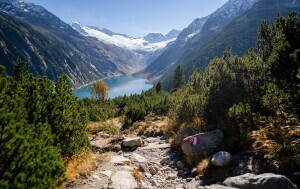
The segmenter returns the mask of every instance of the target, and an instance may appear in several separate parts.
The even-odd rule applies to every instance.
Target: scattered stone
[[[149,143],[153,143],[158,141],[158,138],[153,137],[149,137],[144,140]]]
[[[109,138],[111,136],[105,132],[98,132],[97,135],[103,138]]]
[[[168,142],[167,144],[163,144],[151,145],[145,147],[141,147],[140,150],[150,150],[161,149],[170,148],[171,146]]]
[[[130,172],[126,171],[118,171],[112,176],[110,181],[109,188],[118,189],[127,189],[138,188],[138,185],[135,179]]]
[[[183,140],[181,148],[184,154],[189,157],[200,157],[204,155],[208,155],[212,153],[216,148],[220,146],[223,140],[224,135],[222,131],[220,130],[213,130],[215,131],[206,132],[191,136],[188,137]]]
[[[110,162],[116,165],[130,165],[130,160],[129,159],[122,156],[114,156],[111,160]]]
[[[112,173],[112,171],[108,171],[110,170],[106,171],[102,171],[99,173],[108,177],[111,177]]]
[[[132,161],[135,162],[142,164],[147,164],[147,159],[144,157],[138,154],[134,153],[133,153],[131,157]]]
[[[297,186],[292,183],[288,178],[282,175],[278,175],[271,173],[267,173],[259,175],[256,175],[249,173],[246,174],[234,177],[230,177],[226,179],[223,183],[224,185],[232,187],[240,188],[255,189],[261,188],[280,189],[284,188],[287,189],[297,189]]]
[[[177,175],[175,174],[172,173],[168,174],[167,178],[168,180],[172,180],[177,178]]]
[[[146,178],[151,178],[152,176],[153,175],[147,172],[144,173],[146,174],[144,174]]]
[[[101,180],[99,176],[97,175],[92,175],[93,178],[99,181],[100,180]]]
[[[149,168],[147,164],[139,164],[139,170],[142,172],[149,172]]]
[[[183,169],[185,166],[185,165],[182,161],[178,161],[176,164],[176,166],[178,169],[179,170]]]
[[[169,167],[164,167],[160,170],[166,172],[172,171],[173,170]]]
[[[179,176],[184,177],[188,176],[190,173],[188,168],[183,168],[185,169],[180,170],[178,173]]]
[[[135,168],[128,166],[122,166],[122,169],[126,171],[131,171]]]
[[[118,152],[121,150],[121,145],[119,144],[115,144],[114,146],[113,144],[111,151]]]
[[[154,179],[152,180],[151,181],[152,186],[157,187],[159,187],[159,183]]]
[[[231,154],[229,152],[221,151],[217,153],[216,153],[211,160],[212,164],[218,166],[225,166],[229,165],[230,162],[232,158]]]
[[[192,169],[191,172],[192,175],[197,175],[198,173],[198,171],[196,167]]]
[[[168,164],[170,160],[170,158],[169,157],[165,157],[161,159],[160,163],[163,165]]]
[[[149,170],[149,172],[153,175],[157,174],[157,169],[153,166],[151,166]]]
[[[213,185],[202,187],[204,189],[237,189],[237,188],[225,186],[216,184],[213,184]]]
[[[194,179],[191,178],[187,178],[186,181],[188,182],[190,182]]]
[[[131,154],[124,154],[123,156],[127,158],[131,156]]]
[[[122,141],[122,145],[125,147],[138,147],[142,145],[142,139],[140,137],[136,137],[134,138],[126,138]]]

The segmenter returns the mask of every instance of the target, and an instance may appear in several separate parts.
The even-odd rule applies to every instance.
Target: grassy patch
[[[67,166],[66,164],[67,169],[66,174],[66,178],[69,180],[71,180],[83,177],[84,176],[90,175],[93,170],[97,167],[97,163],[101,162],[104,159],[108,156],[109,156],[109,153],[101,154],[96,154],[91,151],[87,151],[79,155],[75,156],[70,160],[69,160]]]
[[[210,163],[210,158],[206,158],[202,160],[197,166],[197,171],[198,175],[204,175],[205,172]]]
[[[132,174],[135,179],[138,183],[140,185],[142,181],[143,176],[142,175],[140,171],[136,169],[135,168],[132,172]]]
[[[114,135],[118,135],[120,131],[118,126],[115,120],[113,118],[112,120],[108,120],[104,122],[93,122],[89,124],[87,128],[89,133],[91,134],[95,134],[99,132],[106,132],[108,134]]]

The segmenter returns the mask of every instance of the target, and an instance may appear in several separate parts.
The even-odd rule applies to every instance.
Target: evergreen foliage
[[[86,126],[88,118],[86,110],[82,108],[79,102],[74,96],[69,81],[66,76],[62,76],[54,86],[49,79],[36,77],[30,74],[24,62],[18,61],[15,68],[13,77],[8,76],[4,78],[2,75],[5,69],[1,66],[0,89],[0,188],[55,188],[61,185],[64,178],[65,168],[61,158],[68,158],[84,149],[88,144],[86,133]]]
[[[182,87],[184,86],[185,82],[185,77],[183,69],[182,70],[181,66],[179,66],[175,69],[173,79],[173,89],[183,88]]]
[[[300,44],[300,23],[297,13],[291,13],[287,18],[281,17],[279,14],[273,24],[269,25],[264,20],[258,30],[257,41],[257,51],[252,49],[248,50],[244,56],[240,57],[233,55],[229,46],[225,51],[222,58],[213,58],[204,73],[194,71],[187,85],[183,90],[175,92],[173,96],[174,105],[172,110],[175,114],[178,123],[189,122],[193,119],[200,119],[202,124],[205,123],[205,127],[200,127],[205,130],[222,129],[225,133],[226,144],[225,147],[229,150],[246,150],[243,143],[249,141],[254,141],[251,149],[272,161],[280,162],[283,168],[279,170],[285,173],[295,171],[300,168],[296,163],[299,158],[299,140],[300,136],[299,123],[299,101],[300,97],[299,88],[299,74],[300,64],[299,60]],[[241,144],[239,149],[236,144]]]

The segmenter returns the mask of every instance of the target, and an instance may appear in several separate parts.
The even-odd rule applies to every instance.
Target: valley
[[[298,189],[300,185],[300,89],[300,0],[226,0],[214,1],[184,0],[161,1],[152,0],[110,1],[94,0],[88,1],[74,0],[70,1],[48,0],[0,0],[0,189],[92,189],[96,188],[115,189]]]

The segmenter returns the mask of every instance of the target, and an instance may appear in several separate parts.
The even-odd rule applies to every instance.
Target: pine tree
[[[182,70],[181,66],[177,66],[177,67],[174,73],[173,80],[173,89],[183,88],[182,87],[184,86],[185,82],[185,77],[183,69]]]
[[[88,146],[88,142],[86,130],[86,126],[88,122],[88,116],[86,110],[81,108],[79,103],[77,99],[74,95],[71,86],[70,82],[66,75],[62,75],[59,79],[55,86],[55,92],[53,96],[53,102],[51,106],[51,114],[49,120],[50,126],[51,124],[53,134],[55,135],[55,142],[62,150],[62,154],[65,156],[70,157],[75,154],[80,152]]]
[[[0,78],[0,188],[56,188],[62,183],[64,176],[65,169],[61,160],[59,149],[53,146],[53,137],[51,133],[51,129],[49,124],[39,123],[35,125],[28,123],[27,119],[28,115],[28,112],[26,108],[26,99],[21,93],[23,84],[17,85],[13,84],[21,81],[16,81],[11,77]],[[0,68],[2,73],[4,69]]]

